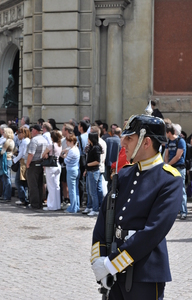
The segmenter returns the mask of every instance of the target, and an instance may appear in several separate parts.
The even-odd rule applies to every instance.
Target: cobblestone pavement
[[[61,211],[57,212],[33,211],[14,205],[15,198],[10,204],[0,203],[0,300],[20,299],[47,300],[72,300],[76,299],[81,300],[99,300],[101,297],[97,290],[99,286],[96,284],[95,279],[90,267],[90,253],[92,232],[96,219],[95,217],[90,218],[79,213],[75,215],[66,214]],[[167,237],[173,281],[167,284],[165,300],[188,300],[192,299],[192,219],[192,203],[188,203],[189,215],[186,221],[177,220]]]

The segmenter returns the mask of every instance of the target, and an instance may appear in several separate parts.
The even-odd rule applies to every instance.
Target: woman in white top
[[[30,142],[30,136],[31,138],[30,131],[27,127],[20,127],[18,131],[18,139],[20,140],[18,156],[14,157],[13,159],[13,163],[18,163],[16,162],[20,161],[19,168],[16,174],[15,181],[15,185],[18,191],[19,200],[15,202],[18,205],[28,205],[28,201],[27,192],[28,188],[27,187],[27,181],[23,170],[26,170],[26,165],[24,162],[25,155],[27,150],[27,147]]]
[[[67,138],[66,136],[67,145],[70,149],[69,150],[64,156],[64,161],[66,165],[67,173],[67,183],[69,191],[70,205],[67,209],[66,212],[72,213],[76,213],[80,210],[79,195],[79,187],[78,189],[80,171],[79,168],[79,164],[80,154],[79,149],[76,144],[77,144],[77,139],[75,135],[74,134],[70,134]]]
[[[60,132],[55,130],[51,132],[51,137],[53,144],[47,146],[47,147],[42,156],[42,158],[47,158],[49,153],[49,155],[53,155],[57,157],[57,162],[58,166],[56,167],[45,167],[46,176],[46,180],[48,192],[47,203],[47,207],[44,207],[43,210],[59,210],[61,207],[60,186],[60,181],[61,165],[59,164],[59,160],[58,160],[62,150],[61,143],[62,136]],[[54,145],[54,153],[52,153],[52,149]]]

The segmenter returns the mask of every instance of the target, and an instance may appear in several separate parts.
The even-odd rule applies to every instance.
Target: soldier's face
[[[125,136],[124,141],[123,139],[123,143],[124,145],[127,158],[128,161],[130,161],[133,153],[137,144],[138,140],[138,135],[136,134],[134,134],[130,136]]]

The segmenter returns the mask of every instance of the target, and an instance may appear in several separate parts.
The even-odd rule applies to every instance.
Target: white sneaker
[[[48,211],[48,207],[43,207],[44,212],[45,211]]]
[[[96,212],[92,210],[91,212],[86,215],[88,216],[98,216],[99,212]]]
[[[68,209],[66,208],[70,206],[70,203],[63,203],[65,202],[61,203],[61,209],[64,209],[62,210],[66,209]]]
[[[23,202],[19,200],[15,202],[15,204],[20,205],[24,204],[23,203]]]
[[[83,210],[82,213],[83,214],[87,214],[91,212],[92,210],[92,208],[85,208],[84,212]]]

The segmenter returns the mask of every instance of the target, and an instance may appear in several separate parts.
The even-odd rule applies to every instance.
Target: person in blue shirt
[[[70,134],[67,138],[66,136],[67,145],[70,149],[65,153],[64,157],[64,161],[66,165],[67,173],[67,183],[69,191],[70,205],[67,209],[66,212],[72,213],[76,213],[78,212],[80,208],[79,197],[79,187],[78,189],[79,177],[80,173],[79,172],[79,162],[80,154],[79,150],[77,146],[77,139],[75,135],[74,134]]]
[[[166,145],[164,160],[165,162],[166,163],[176,168],[180,173],[182,177],[183,181],[183,199],[182,204],[180,210],[180,219],[182,220],[186,219],[187,215],[187,198],[185,186],[186,169],[185,165],[186,147],[186,143],[183,138],[179,137],[175,132],[175,130],[173,125],[172,123],[166,125],[166,135],[168,139],[168,143]]]

